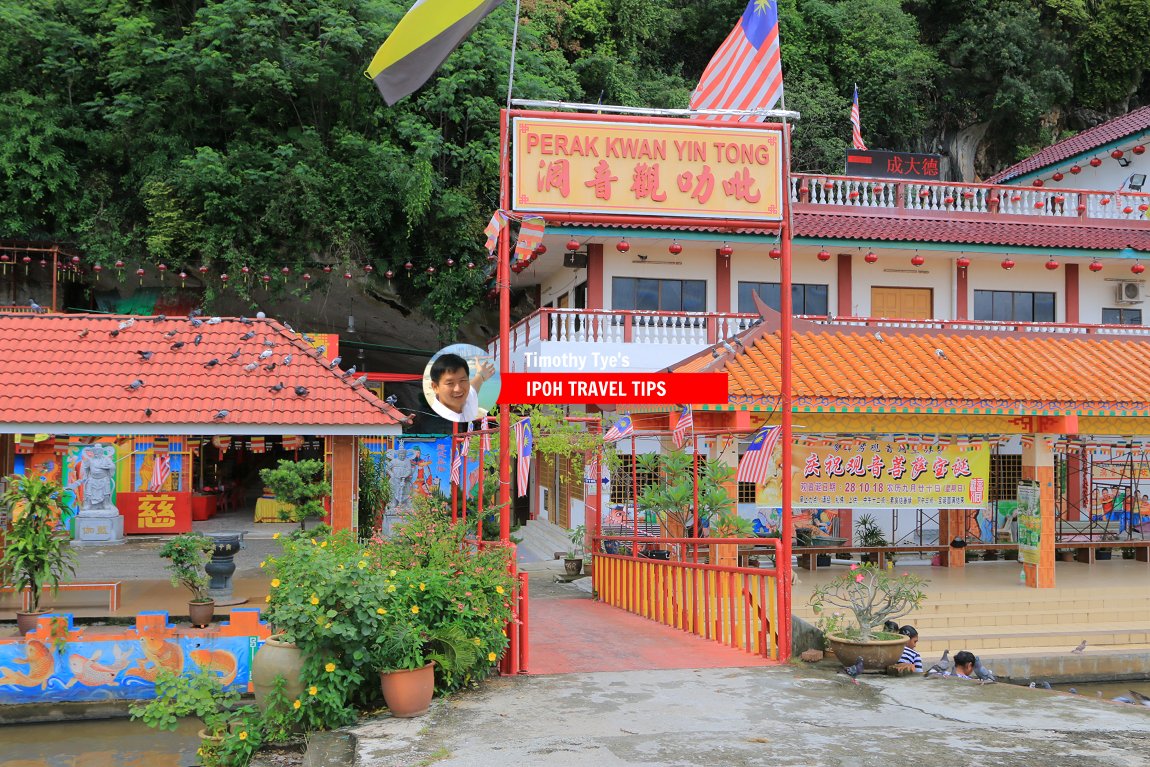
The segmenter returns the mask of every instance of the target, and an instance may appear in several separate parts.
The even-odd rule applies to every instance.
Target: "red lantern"
[[[1063,173],[1059,172],[1055,172],[1052,176],[1053,181],[1057,182],[1061,182],[1065,177]]]
[[[48,264],[49,263],[45,260],[47,259],[42,258],[40,262],[40,266],[43,268],[47,268]]]
[[[1012,195],[1011,200],[1013,202],[1019,202],[1021,199],[1021,195],[1016,193]]]
[[[304,273],[301,277],[306,286],[311,281],[312,277],[309,273]]]
[[[728,244],[724,242],[724,243],[719,249],[719,254],[725,257],[730,257],[733,253],[733,247]]]
[[[1150,210],[1150,205],[1144,204],[1139,204],[1138,209],[1139,211],[1144,213],[1148,210]]]
[[[466,269],[473,270],[476,266],[476,265],[473,261],[469,261],[466,265]]]
[[[572,239],[568,241],[566,246],[568,251],[574,251],[578,250],[579,246],[579,241]]]
[[[1065,197],[1061,195],[1057,195],[1052,198],[1052,201],[1056,204],[1061,205],[1065,202]]]
[[[849,199],[853,201],[853,200],[857,200],[859,196],[859,192],[857,191],[851,191],[848,196]]]
[[[345,281],[349,282],[353,279],[353,275],[349,272],[345,272],[343,276],[345,280]]]
[[[930,191],[926,189],[922,189],[919,194],[920,198],[924,199],[930,196]]]
[[[333,268],[329,265],[324,265],[322,268],[324,273],[326,274],[330,274]]]
[[[683,246],[676,241],[675,240],[668,248],[669,253],[672,255],[679,255],[683,250]]]
[[[966,199],[972,199],[975,197],[975,193],[972,191],[965,191],[962,196]]]
[[[1097,260],[1093,260],[1088,267],[1090,271],[1095,272],[1100,272],[1103,268],[1103,264]]]
[[[1137,145],[1131,149],[1132,153],[1136,155],[1142,155],[1145,151],[1145,146],[1141,145]]]
[[[1127,215],[1131,214],[1134,210],[1132,206],[1127,206],[1123,208],[1123,213]]]
[[[1046,204],[1042,201],[1036,201],[1034,205],[1036,209],[1043,209],[1045,205]]]
[[[1113,159],[1117,160],[1121,159],[1124,155],[1123,150],[1115,148],[1110,154]]]
[[[98,277],[103,271],[103,266],[98,263],[93,266],[93,270]]]
[[[290,274],[290,268],[285,266],[280,270],[286,283],[287,278]]]
[[[1001,267],[1005,270],[1009,270],[1013,269],[1015,265],[1015,261],[1008,257],[1001,262]]]
[[[454,259],[448,258],[446,262],[446,266],[450,268],[454,266],[456,261],[452,260]]]
[[[539,256],[544,255],[547,251],[546,247],[542,242],[533,250],[534,254]]]
[[[1093,167],[1099,167],[1102,163],[1102,159],[1095,157],[1088,162]]]
[[[156,266],[159,272],[160,272],[161,282],[163,282],[165,274],[168,268],[166,265],[162,263]]]
[[[414,264],[409,261],[404,264],[405,271],[406,269],[409,273],[410,272],[414,269]]]
[[[921,267],[925,262],[925,258],[919,254],[916,254],[910,259],[913,266],[917,267]]]
[[[267,274],[263,274],[260,278],[263,284],[263,286],[267,291],[267,287],[271,280],[271,276]]]
[[[1084,202],[1080,202],[1077,208],[1077,212],[1081,215],[1086,211],[1087,207]]]
[[[831,253],[824,249],[819,251],[816,257],[821,261],[825,262],[831,260]]]
[[[220,275],[220,279],[222,284],[226,287],[226,283],[228,282],[229,278],[229,276],[225,273]]]
[[[364,272],[369,275],[374,271],[374,266],[370,264],[366,264],[363,268]]]
[[[385,278],[389,281],[393,279],[395,275],[394,271],[393,271],[389,269],[385,273]]]
[[[830,180],[828,180],[824,182],[824,188],[829,191],[833,189],[834,187],[834,182]]]
[[[781,259],[782,253],[781,249],[774,247],[769,252],[769,257],[774,260],[778,260]]]
[[[1057,270],[1059,266],[1059,262],[1053,258],[1050,258],[1044,265],[1046,269],[1050,271]]]
[[[186,272],[182,271],[178,275],[181,281],[181,288],[186,287],[186,280],[188,276]]]
[[[623,239],[618,242],[616,246],[617,250],[621,253],[625,253],[629,251],[630,245],[627,240]]]
[[[496,257],[493,253],[489,253],[486,258],[489,262],[493,261],[497,258]]]
[[[1080,173],[1082,169],[1079,165],[1076,164],[1071,166],[1069,170],[1071,174],[1076,175]]]
[[[956,259],[956,265],[961,268],[965,268],[969,267],[971,262],[969,258],[963,255]]]
[[[952,205],[954,202],[954,198],[949,195],[945,197],[943,201],[945,205]]]
[[[877,262],[878,256],[873,251],[869,251],[864,257],[864,260],[869,264],[873,264]]]
[[[1145,271],[1145,267],[1140,263],[1136,263],[1131,266],[1131,272],[1137,275],[1141,274]]]
[[[1035,179],[1032,183],[1033,188],[1034,187],[1043,187],[1045,182],[1041,179]]]
[[[144,284],[143,283],[143,278],[145,274],[145,270],[143,268],[139,268],[136,270],[136,274],[140,281],[140,285]]]
[[[81,262],[79,261],[81,260],[79,256],[72,256],[70,260],[73,265],[77,265]]]
[[[201,265],[198,269],[199,273],[204,277],[208,273],[209,269],[207,265]]]
[[[436,268],[433,266],[429,266],[426,270],[427,274],[432,275],[436,274]]]
[[[241,267],[241,272],[245,277],[245,278],[249,275],[251,271],[250,267],[246,266],[242,266],[244,267]]]
[[[1110,202],[1110,198],[1106,197],[1102,197],[1099,201],[1101,205],[1108,205]]]

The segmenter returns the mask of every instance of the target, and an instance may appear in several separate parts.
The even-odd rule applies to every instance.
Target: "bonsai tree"
[[[921,577],[904,573],[896,576],[871,564],[853,564],[849,571],[816,588],[809,601],[815,613],[820,616],[820,626],[826,633],[860,641],[869,641],[874,633],[882,628],[886,621],[902,617],[918,609],[926,596],[923,590],[926,581]],[[853,619],[853,624],[843,620],[845,610]]]
[[[31,613],[41,613],[40,602],[44,587],[49,586],[54,594],[64,576],[75,573],[75,556],[66,533],[56,530],[62,514],[60,503],[62,489],[59,484],[33,475],[13,475],[8,478],[8,486],[0,501],[11,512],[12,524],[5,538],[3,551],[0,555],[0,582],[19,591],[28,587],[31,597]]]
[[[279,461],[278,467],[260,470],[260,477],[264,484],[272,490],[278,500],[293,506],[291,511],[280,512],[283,521],[298,522],[303,530],[307,519],[321,518],[326,514],[322,500],[329,494],[330,489],[325,479],[325,466],[323,461],[313,459],[298,461],[284,459]]]
[[[172,587],[184,586],[192,593],[192,603],[206,603],[212,601],[207,594],[209,580],[205,566],[213,551],[214,545],[211,539],[199,533],[190,532],[178,535],[166,541],[159,553],[161,557],[171,561],[166,565]]]

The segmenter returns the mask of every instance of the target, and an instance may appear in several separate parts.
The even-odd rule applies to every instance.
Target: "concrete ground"
[[[382,717],[354,729],[358,766],[385,767],[434,764],[438,767],[486,767],[499,764],[594,767],[735,766],[856,767],[910,765],[933,767],[1150,766],[1150,709],[1005,684],[985,685],[957,680],[866,676],[857,686],[827,663],[820,667],[768,667],[583,673],[491,679],[479,689],[436,702],[428,715],[411,721]]]

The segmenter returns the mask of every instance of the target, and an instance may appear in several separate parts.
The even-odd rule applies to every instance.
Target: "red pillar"
[[[1065,267],[1065,323],[1080,323],[1079,265],[1075,263],[1068,263]]]
[[[968,267],[956,266],[956,296],[955,319],[960,320],[964,320],[969,319],[969,290]]]
[[[848,253],[839,253],[837,263],[837,316],[853,316],[852,277],[852,255]]]
[[[588,255],[587,278],[587,309],[599,310],[604,308],[604,271],[603,244],[589,243],[587,247]]]
[[[715,255],[716,299],[715,311],[723,313],[732,312],[731,289],[731,257],[722,255],[716,248]]]

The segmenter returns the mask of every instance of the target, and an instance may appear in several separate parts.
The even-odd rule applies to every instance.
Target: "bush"
[[[212,540],[200,533],[190,532],[181,534],[167,540],[160,550],[159,557],[171,560],[166,566],[172,587],[184,586],[192,593],[192,602],[210,602],[207,592],[210,580],[204,568],[214,549]]]
[[[850,570],[816,589],[809,600],[819,618],[820,630],[849,638],[865,641],[888,620],[905,616],[919,607],[925,598],[923,587],[926,582],[923,578],[905,573],[896,576],[871,564],[851,565]],[[853,619],[853,625],[845,619],[847,611]],[[827,613],[828,608],[839,608],[840,611]]]

